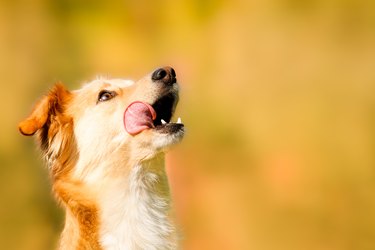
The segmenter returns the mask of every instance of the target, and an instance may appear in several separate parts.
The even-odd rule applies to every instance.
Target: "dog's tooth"
[[[162,119],[161,118],[161,122],[164,126],[167,122]]]
[[[182,122],[181,118],[179,117],[178,116],[177,123],[177,124],[181,124]]]

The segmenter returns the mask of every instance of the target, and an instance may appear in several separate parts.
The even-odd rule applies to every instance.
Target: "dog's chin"
[[[153,148],[154,148],[158,151],[163,151],[167,150],[174,145],[179,143],[183,138],[185,133],[184,126],[183,124],[175,123],[169,123],[164,125],[158,126],[153,129],[153,135],[152,142]]]
[[[151,147],[153,148],[157,151],[166,151],[172,146],[179,143],[183,138],[185,133],[185,128],[183,123],[182,123],[180,118],[178,118],[177,122],[168,122],[168,123],[163,120],[162,124],[157,125],[154,127],[149,129],[149,133],[144,133],[148,135],[152,135],[148,138],[153,146]]]

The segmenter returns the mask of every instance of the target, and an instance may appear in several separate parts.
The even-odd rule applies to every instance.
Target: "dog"
[[[65,225],[60,238],[58,249],[62,250],[85,249],[148,249],[176,249],[178,245],[178,238],[175,227],[170,215],[170,194],[164,164],[165,153],[167,149],[181,141],[184,135],[184,127],[179,117],[176,123],[171,122],[179,97],[179,87],[174,69],[170,67],[162,67],[136,82],[128,80],[99,78],[74,91],[67,90],[62,83],[58,83],[43,97],[35,105],[30,115],[19,124],[19,131],[26,136],[36,135],[42,152],[46,160],[52,182],[52,189],[56,198],[65,210]]]

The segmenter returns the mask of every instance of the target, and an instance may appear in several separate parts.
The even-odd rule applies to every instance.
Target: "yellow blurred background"
[[[86,0],[2,0],[0,4],[0,76],[1,80],[0,169],[0,248],[9,250],[52,250],[63,225],[63,214],[52,199],[48,174],[33,141],[18,134],[17,125],[29,112],[33,103],[56,81],[61,80],[71,89],[79,88],[82,83],[101,75],[138,79],[159,66],[170,65],[176,69],[182,91],[177,116],[181,116],[187,128],[186,140],[169,154],[167,163],[176,210],[176,216],[184,235],[182,242],[183,249],[330,250],[347,249],[360,250],[375,249],[375,2],[371,0],[207,0],[153,1],[137,0],[92,1]]]

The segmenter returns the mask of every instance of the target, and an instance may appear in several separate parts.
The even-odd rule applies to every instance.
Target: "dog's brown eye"
[[[111,99],[116,96],[116,93],[117,92],[104,90],[100,92],[98,96],[98,102],[102,102],[107,101]]]

